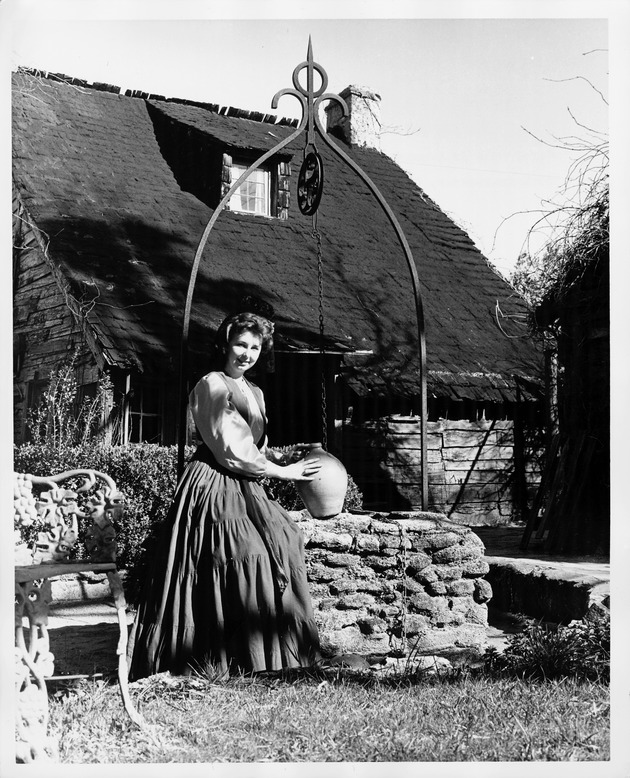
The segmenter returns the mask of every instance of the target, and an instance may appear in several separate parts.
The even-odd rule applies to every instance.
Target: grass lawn
[[[51,689],[51,734],[63,733],[59,753],[60,761],[68,763],[270,762],[491,761],[589,761],[609,759],[609,687],[602,683],[568,680],[528,681],[512,678],[491,678],[485,674],[463,673],[451,679],[387,676],[378,678],[355,672],[341,670],[281,677],[252,678],[238,677],[219,682],[206,677],[174,678],[167,674],[132,684],[132,698],[149,725],[142,731],[127,719],[116,686],[100,681],[83,681],[78,687]]]

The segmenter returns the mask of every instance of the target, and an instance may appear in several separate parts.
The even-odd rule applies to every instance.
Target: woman
[[[283,466],[266,446],[266,420],[263,393],[244,376],[272,345],[272,324],[258,315],[245,313],[226,318],[216,335],[215,352],[222,369],[210,372],[197,383],[188,400],[202,442],[180,478],[147,580],[129,642],[131,680],[166,670],[181,675],[211,664],[218,669],[251,672],[309,665],[318,659],[319,641],[308,590],[301,533],[285,510],[268,498],[259,480],[267,476],[287,480],[310,480],[320,467],[316,460],[304,460]]]

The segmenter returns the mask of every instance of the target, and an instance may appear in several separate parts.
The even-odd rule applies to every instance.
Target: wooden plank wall
[[[14,194],[14,280],[13,303],[14,381],[14,437],[16,442],[22,442],[25,432],[26,409],[29,398],[29,385],[46,379],[53,368],[58,367],[77,345],[81,350],[79,365],[81,369],[78,378],[81,384],[88,384],[98,380],[98,369],[84,341],[82,330],[70,311],[66,299],[42,250],[34,230],[30,227],[30,221],[18,198]]]
[[[471,526],[504,525],[519,518],[513,492],[514,466],[514,424],[512,420],[475,421],[441,419],[428,424],[428,455],[429,509],[447,514],[453,521]],[[366,424],[361,429],[344,427],[343,460],[352,476],[364,492],[366,507],[385,511],[388,501],[392,508],[421,509],[421,440],[419,419],[393,416]],[[528,495],[533,496],[541,477],[535,464],[527,464]]]

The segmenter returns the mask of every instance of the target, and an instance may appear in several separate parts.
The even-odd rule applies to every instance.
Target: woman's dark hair
[[[269,354],[273,348],[273,333],[274,325],[266,318],[250,312],[243,312],[228,316],[220,325],[215,337],[211,357],[212,369],[222,369],[225,361],[225,356],[229,342],[235,336],[247,331],[261,338],[261,356]]]

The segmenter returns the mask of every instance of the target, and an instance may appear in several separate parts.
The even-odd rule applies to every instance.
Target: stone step
[[[610,565],[602,562],[574,562],[492,556],[485,556],[490,568],[486,578],[493,588],[492,606],[499,611],[523,615],[536,619],[565,624],[584,617],[591,608],[610,608]]]
[[[112,599],[108,579],[106,573],[92,572],[81,572],[83,573],[65,575],[51,580],[51,587],[53,603],[57,603],[104,600]],[[118,573],[124,582],[125,571],[123,570]]]

